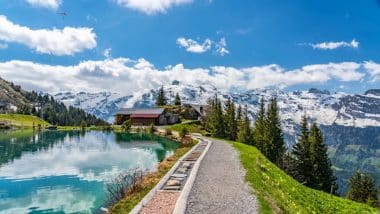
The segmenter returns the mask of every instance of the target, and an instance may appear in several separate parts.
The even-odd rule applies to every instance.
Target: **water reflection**
[[[30,131],[22,132],[0,133],[0,213],[57,212],[73,213],[72,212],[90,213],[98,209],[105,200],[104,184],[114,176],[122,171],[134,168],[140,168],[150,170],[154,170],[158,162],[173,152],[177,147],[177,143],[161,138],[145,134],[127,134],[108,132],[99,132],[95,131],[83,133],[74,131],[66,132],[60,132],[56,131],[35,133]]]

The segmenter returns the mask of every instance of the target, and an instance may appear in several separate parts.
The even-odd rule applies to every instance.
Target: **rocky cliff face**
[[[29,103],[28,99],[25,97],[26,93],[25,91],[20,88],[22,87],[13,84],[13,83],[6,81],[1,78],[0,79],[0,110],[3,113],[10,111],[14,111],[17,110],[17,106],[21,106]]]

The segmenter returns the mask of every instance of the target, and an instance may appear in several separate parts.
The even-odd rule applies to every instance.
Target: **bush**
[[[168,136],[172,135],[172,130],[170,129],[165,129],[165,135]]]
[[[141,183],[142,185],[143,178],[145,174],[142,170],[136,169],[134,169],[127,172],[125,172],[121,173],[112,179],[111,182],[106,185],[106,187],[108,195],[107,206],[111,206],[113,205],[122,199],[126,196],[140,190],[142,187]]]
[[[156,129],[153,123],[151,123],[149,127],[149,130],[148,130],[150,134],[155,134],[153,133],[157,130]]]
[[[182,138],[181,143],[183,147],[189,147],[193,146],[196,142],[190,137],[186,137],[186,136]]]
[[[131,129],[131,125],[132,127],[131,122],[130,120],[126,120],[126,122],[125,120],[121,126],[124,131],[129,132]]]
[[[82,130],[85,130],[86,126],[87,128],[87,123],[85,121],[81,121],[80,126]]]
[[[180,134],[181,138],[184,138],[189,132],[186,126],[182,127],[182,129],[180,130]]]

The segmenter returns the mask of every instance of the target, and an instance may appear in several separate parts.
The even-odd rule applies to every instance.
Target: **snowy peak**
[[[80,93],[65,92],[54,95],[54,98],[61,101],[67,106],[71,106],[83,109],[88,112],[108,121],[112,122],[114,113],[120,108],[124,106],[127,101],[132,97],[130,96],[123,96],[119,94],[107,92],[93,93],[80,92]]]
[[[313,88],[307,91],[302,91],[286,92],[276,89],[257,89],[244,92],[231,92],[221,91],[211,85],[206,85],[196,86],[183,84],[179,81],[175,81],[170,85],[164,86],[169,103],[173,103],[175,95],[179,94],[183,103],[202,104],[206,104],[209,98],[216,95],[224,101],[229,97],[237,104],[246,105],[253,119],[259,109],[259,101],[262,95],[267,103],[273,95],[277,97],[280,113],[285,131],[293,134],[300,122],[302,115],[307,114],[311,120],[323,125],[339,125],[359,127],[374,126],[380,126],[380,97],[376,89],[367,91],[365,95],[356,95],[341,93],[336,93],[332,94],[328,91]],[[146,90],[126,96],[120,94],[107,92],[95,93],[87,93],[83,92],[74,94],[69,92],[56,94],[55,98],[62,101],[67,105],[81,108],[87,111],[111,122],[113,121],[113,116],[118,109],[122,107],[151,107],[155,105],[158,89]]]

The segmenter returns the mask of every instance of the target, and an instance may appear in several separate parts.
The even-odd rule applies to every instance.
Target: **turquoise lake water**
[[[85,132],[73,131],[50,131],[44,132],[22,131],[0,132],[0,213],[97,213],[107,200],[106,185],[114,177],[127,170],[137,168],[149,170],[155,170],[158,163],[173,153],[178,146],[176,142],[163,138],[146,134],[132,134],[96,131]]]

